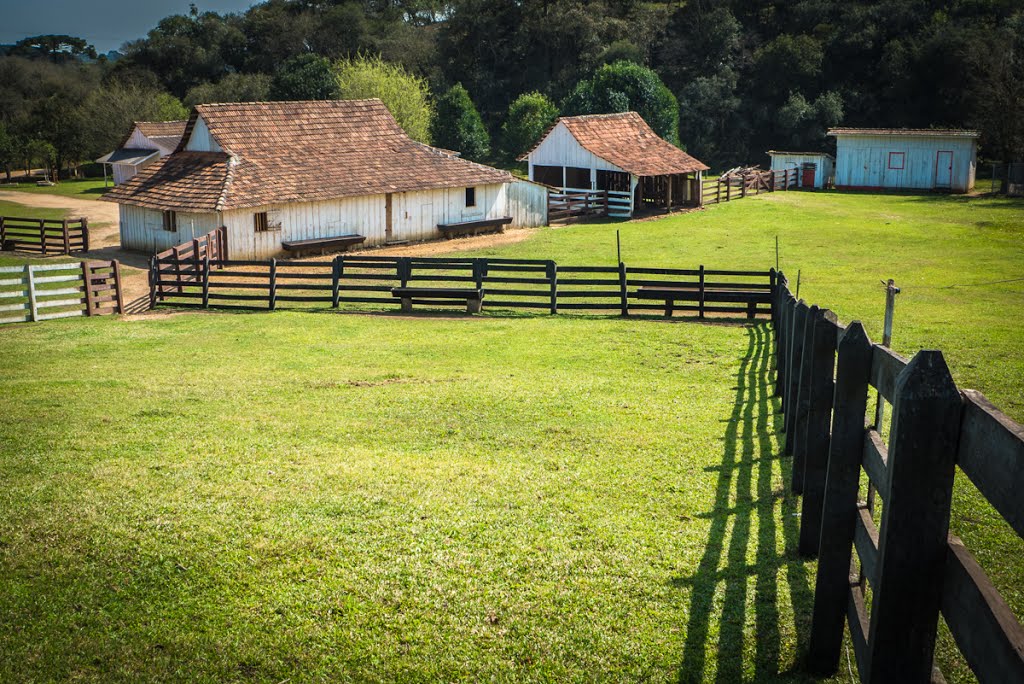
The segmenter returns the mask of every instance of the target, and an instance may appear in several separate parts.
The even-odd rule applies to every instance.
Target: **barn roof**
[[[637,112],[623,113],[560,117],[533,148],[520,158],[524,159],[545,139],[552,129],[560,123],[564,125],[582,147],[599,157],[628,172],[641,176],[651,176],[709,170],[709,167],[656,134]]]
[[[949,129],[923,129],[901,128],[832,128],[827,131],[827,136],[859,135],[904,136],[939,137],[967,137],[976,138],[980,136],[980,132],[973,130]]]
[[[512,180],[510,173],[456,157],[450,153],[413,141],[400,127],[380,99],[366,100],[232,103],[198,105],[192,113],[177,151],[105,195],[106,200],[155,208],[188,208],[205,211],[218,211],[292,202],[310,202],[357,196],[500,183]],[[193,170],[187,179],[182,173],[193,166],[175,159],[183,154],[200,116],[224,153],[218,163],[209,158],[208,164]],[[163,183],[174,185],[174,193],[163,192]]]

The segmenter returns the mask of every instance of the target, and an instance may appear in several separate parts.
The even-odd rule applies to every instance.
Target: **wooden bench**
[[[767,289],[701,289],[698,284],[688,287],[639,287],[634,294],[639,299],[661,300],[665,302],[665,317],[672,317],[676,301],[699,302],[698,313],[703,316],[704,311],[716,311],[721,307],[705,307],[704,303],[747,303],[746,317],[750,319],[755,318],[758,304],[771,304],[771,292]],[[725,312],[733,310],[720,309]]]
[[[457,236],[474,235],[493,231],[501,232],[504,230],[504,226],[509,224],[513,221],[513,217],[504,217],[500,218],[479,220],[444,224],[437,224],[438,229],[446,238],[450,239]]]
[[[298,254],[316,252],[323,254],[329,252],[344,251],[350,247],[365,242],[366,237],[358,234],[347,234],[338,236],[302,240],[281,242],[284,250]]]
[[[483,289],[471,288],[445,288],[411,287],[393,287],[391,291],[393,296],[401,299],[402,311],[407,313],[412,311],[412,304],[419,304],[440,303],[445,304],[464,303],[467,308],[467,313],[479,313],[481,309],[481,304],[484,294]]]

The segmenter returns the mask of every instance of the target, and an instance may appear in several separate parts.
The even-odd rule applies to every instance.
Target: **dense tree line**
[[[117,63],[87,59],[96,53],[83,41],[67,36],[36,37],[0,61],[0,163],[46,153],[58,167],[111,149],[129,119],[180,115],[180,103],[316,97],[381,97],[415,138],[458,149],[470,158],[508,161],[524,150],[556,115],[636,109],[661,134],[715,167],[759,161],[767,148],[829,149],[823,132],[832,125],[916,127],[965,126],[981,128],[983,155],[1004,160],[1024,158],[1024,13],[1017,0],[694,0],[683,2],[609,0],[268,0],[239,15],[196,11],[163,19],[142,39],[128,43]]]

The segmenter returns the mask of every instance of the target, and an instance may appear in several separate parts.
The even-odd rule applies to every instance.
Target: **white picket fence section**
[[[119,263],[115,262],[78,262],[0,267],[0,324],[49,320],[63,318],[121,312]]]

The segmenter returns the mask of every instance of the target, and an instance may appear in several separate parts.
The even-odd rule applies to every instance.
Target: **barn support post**
[[[797,390],[795,394],[793,432],[787,435],[787,444],[792,441],[791,453],[793,457],[792,468],[792,491],[801,495],[804,491],[804,470],[807,448],[806,440],[807,434],[807,423],[811,401],[811,378],[814,330],[821,312],[817,305],[812,305],[806,315],[801,335],[802,339],[802,350]]]
[[[837,330],[837,318],[834,313],[826,309],[820,309],[814,321],[810,358],[809,406],[806,421],[806,432],[803,442],[803,492],[798,553],[811,558],[818,554],[830,438],[830,425],[834,394],[834,373]]]
[[[893,426],[888,457],[889,490],[882,513],[869,633],[868,678],[870,682],[928,682],[932,672],[936,632],[942,596],[947,540],[962,400],[940,351],[919,351],[896,379]]]
[[[666,213],[671,213],[672,199],[673,179],[674,179],[673,175],[665,175],[666,182],[665,199]]]
[[[838,346],[833,413],[827,472],[821,518],[818,566],[807,660],[809,670],[815,674],[828,676],[836,672],[840,662],[850,589],[850,568],[857,513],[857,503],[864,438],[864,417],[866,412],[872,351],[871,343],[860,321],[853,321],[847,328]]]

